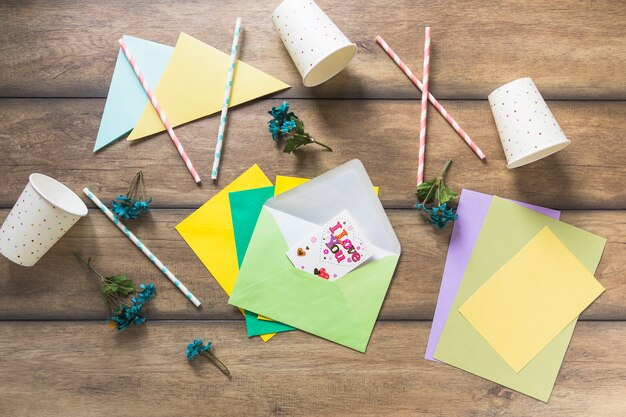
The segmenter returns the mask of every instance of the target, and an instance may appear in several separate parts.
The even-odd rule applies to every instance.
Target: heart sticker
[[[324,279],[329,279],[329,275],[326,271],[325,268],[319,268],[321,269],[315,268],[314,270],[314,274]]]

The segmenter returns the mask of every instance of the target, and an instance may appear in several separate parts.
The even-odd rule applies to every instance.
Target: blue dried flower
[[[185,351],[188,361],[193,359],[200,354],[208,351],[212,349],[212,342],[208,341],[206,345],[204,345],[202,340],[196,339],[188,345]]]
[[[272,136],[272,139],[275,141],[279,140],[283,135],[280,131],[280,126],[276,120],[270,120],[268,123],[268,129]]]
[[[134,324],[139,325],[145,322],[147,320],[141,316],[141,309],[143,304],[135,304],[134,302],[132,306],[123,306],[119,308],[113,312],[113,316],[106,319],[114,324],[118,331],[122,331],[127,328],[130,324]]]
[[[139,217],[142,212],[148,212],[150,208],[149,205],[152,201],[151,197],[148,201],[138,201],[132,202],[130,198],[126,196],[120,196],[112,202],[112,211],[119,217],[125,219],[135,219]]]
[[[188,344],[188,345],[185,351],[185,354],[188,360],[192,360],[202,352],[203,346],[203,341],[198,339],[195,339],[192,343]]]
[[[147,213],[150,209],[149,205],[152,201],[152,198],[148,199],[150,200],[145,201],[141,200],[139,201],[135,201],[133,205],[133,209],[138,213],[142,211]]]
[[[458,215],[454,212],[452,208],[446,208],[446,203],[444,203],[438,207],[432,208],[432,212],[430,214],[430,222],[436,225],[440,228],[442,228],[449,222],[454,221],[458,219]]]
[[[125,219],[131,219],[136,218],[134,210],[133,211],[132,200],[127,196],[121,195],[114,200],[113,199],[112,206],[112,211],[119,217]]]
[[[302,146],[309,144],[316,144],[323,147],[332,152],[332,148],[312,138],[311,135],[304,131],[304,124],[295,113],[289,111],[289,103],[283,102],[280,107],[272,107],[272,110],[268,112],[274,118],[268,121],[268,128],[273,140],[276,142],[286,137],[285,146],[282,152],[290,153]]]
[[[231,378],[230,372],[226,366],[216,357],[212,351],[212,342],[208,341],[206,345],[204,345],[202,340],[196,339],[192,341],[194,342],[188,344],[185,350],[185,354],[189,362],[201,354],[210,360],[215,365],[229,378]]]
[[[146,285],[144,284],[140,284],[141,292],[138,293],[137,297],[133,297],[133,304],[144,304],[151,300],[156,295],[156,290],[154,284],[150,284]]]
[[[149,205],[152,201],[152,197],[145,201],[144,196],[145,186],[143,176],[143,172],[139,171],[135,176],[126,195],[121,195],[112,201],[112,211],[119,217],[123,219],[134,219],[139,217],[144,212],[149,212]]]
[[[294,121],[288,120],[290,121],[285,121],[282,125],[280,129],[282,133],[288,133],[296,128],[296,124]]]
[[[278,123],[280,127],[284,122],[289,120],[293,117],[297,118],[294,112],[289,112],[289,104],[284,100],[280,107],[272,107],[272,110],[268,112]]]
[[[278,107],[272,107],[272,110],[268,112],[274,118],[268,122],[268,128],[274,141],[281,139],[288,133],[296,127],[296,126],[293,120],[298,118],[293,112],[289,112],[289,104],[285,101]]]
[[[437,207],[427,207],[423,204],[417,204],[415,207],[423,211],[428,214],[430,219],[430,223],[436,225],[440,228],[442,228],[449,222],[454,221],[458,219],[458,215],[454,212],[452,208],[447,208],[447,203],[444,203]]]
[[[145,322],[145,318],[141,317],[141,310],[145,303],[154,298],[156,292],[154,284],[144,285],[146,284],[140,284],[141,291],[136,297],[132,297],[132,305],[130,306],[124,305],[113,311],[113,316],[107,318],[107,320],[116,327],[118,331],[122,331],[132,324],[140,325]]]
[[[132,205],[132,201],[130,197],[123,195],[121,195],[115,199],[114,201],[119,203],[117,204],[122,204],[128,206]]]

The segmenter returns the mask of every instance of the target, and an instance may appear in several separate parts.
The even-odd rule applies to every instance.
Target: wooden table
[[[625,1],[566,2],[510,0],[475,2],[352,2],[319,0],[320,5],[358,46],[357,58],[339,76],[316,88],[305,88],[269,18],[278,1],[154,1],[141,3],[110,0],[63,2],[4,0],[0,6],[0,222],[8,213],[32,171],[52,175],[78,192],[87,185],[106,201],[124,192],[132,176],[142,168],[156,209],[131,227],[205,304],[196,310],[94,207],[34,268],[22,268],[0,257],[0,414],[8,416],[171,415],[509,415],[626,415],[626,258],[625,121],[626,111],[626,5]],[[429,113],[426,177],[436,174],[447,157],[455,160],[447,182],[456,189],[467,188],[563,210],[563,220],[609,239],[596,275],[607,291],[582,314],[548,405],[451,367],[423,360],[451,230],[436,231],[413,210],[420,94],[373,40],[380,33],[419,74],[425,23],[433,27],[431,89],[489,156],[485,163],[478,160],[436,112]],[[404,249],[402,257],[365,355],[298,331],[279,335],[267,343],[246,336],[241,314],[227,304],[227,298],[173,227],[255,162],[268,174],[313,177],[354,157],[362,160],[374,183],[381,186],[380,196]],[[95,156],[92,151],[122,33],[174,45],[181,30],[227,52],[236,15],[242,17],[245,31],[241,59],[293,86],[281,94],[238,107],[231,112],[219,183],[196,187],[166,135],[161,134],[133,145],[121,140]],[[523,76],[532,76],[573,145],[547,159],[508,171],[486,96],[497,86]],[[150,322],[117,335],[103,323],[106,313],[95,282],[71,254],[76,251],[91,257],[102,273],[127,273],[138,280],[157,282],[158,294],[147,312]],[[273,145],[266,129],[267,109],[285,99],[306,122],[308,129],[336,149],[333,153],[307,148],[289,156]],[[209,177],[218,119],[215,115],[176,129],[204,179]],[[234,375],[231,382],[207,361],[189,364],[183,354],[186,343],[193,338],[209,338]]]

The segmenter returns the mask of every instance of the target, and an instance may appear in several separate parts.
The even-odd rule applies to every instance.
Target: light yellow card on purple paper
[[[517,373],[529,362],[552,340],[604,291],[603,287],[585,267],[548,227],[544,228],[462,305],[459,311]]]

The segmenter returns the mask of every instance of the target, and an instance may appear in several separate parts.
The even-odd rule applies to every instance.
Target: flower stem
[[[444,179],[452,163],[452,159],[448,159],[445,164],[443,168],[439,178],[437,181],[437,201],[438,205],[441,205],[441,187],[444,182]]]
[[[145,186],[143,172],[141,170],[137,172],[132,181],[126,196],[131,199],[131,204],[135,201],[144,201],[144,194]]]
[[[91,267],[90,262],[91,258],[88,259],[88,261],[83,260],[77,253],[74,253],[77,258],[92,272],[97,275],[100,279],[104,281],[105,279],[105,277],[99,273],[94,269]]]
[[[222,372],[225,375],[231,380],[232,376],[230,372],[226,366],[209,350],[206,351],[202,353],[204,355],[216,365]]]
[[[124,302],[115,294],[103,294],[103,298],[105,302],[111,310],[117,309],[123,306],[128,306],[128,304]],[[90,264],[91,258],[88,258],[88,261],[86,261],[80,257],[76,252],[75,255],[88,269],[99,277],[102,285],[111,282],[109,278],[102,275],[93,268]]]
[[[452,159],[448,159],[445,164],[439,177],[435,181],[423,201],[424,205],[428,202],[431,195],[434,190],[436,193],[436,199],[439,204],[440,200],[440,186],[450,167],[452,163]]]
[[[423,204],[427,204],[432,193],[437,187],[438,183],[438,181],[434,181],[436,182],[432,185],[423,201]]]
[[[333,152],[332,148],[318,141],[317,141],[311,137],[310,138],[311,142],[314,143],[315,143],[327,149],[328,151]]]
[[[443,179],[446,175],[452,163],[452,159],[448,159],[445,164],[440,176],[440,179]]]

